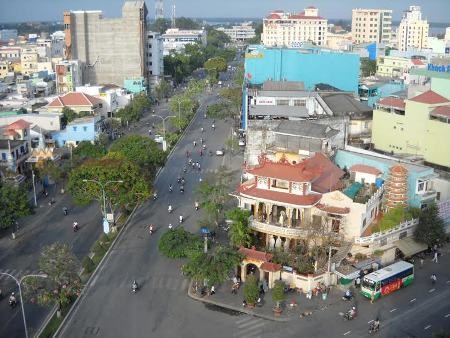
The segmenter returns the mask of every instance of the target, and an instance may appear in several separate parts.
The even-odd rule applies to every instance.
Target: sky
[[[311,5],[316,6],[319,10],[320,15],[330,19],[335,19],[339,18],[350,19],[352,8],[385,8],[393,10],[393,20],[399,20],[404,9],[411,5],[421,5],[423,16],[431,22],[450,22],[450,0],[321,0],[195,0],[163,0],[165,17],[170,17],[172,4],[176,4],[176,16],[212,18],[217,17],[241,17],[261,18],[267,15],[270,10],[281,9],[288,11],[298,12]],[[121,7],[124,0],[0,0],[0,23],[9,22],[34,21],[62,21],[62,14],[64,10],[102,10],[106,17],[119,17],[121,13]],[[155,8],[155,1],[145,0],[151,17],[154,18]]]

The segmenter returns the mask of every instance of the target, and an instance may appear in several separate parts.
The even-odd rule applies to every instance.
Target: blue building
[[[431,189],[431,180],[437,177],[433,168],[408,162],[403,162],[401,163],[408,171],[408,186],[407,190],[409,206],[419,208],[423,207],[431,203],[436,201],[437,192]],[[382,179],[386,180],[388,176],[390,167],[396,164],[399,164],[399,160],[391,157],[361,150],[354,151],[344,150],[338,150],[334,160],[335,164],[342,168],[347,168],[348,169],[354,165],[362,164],[376,168],[382,172]]]
[[[102,129],[103,124],[103,120],[98,116],[92,116],[88,117],[84,117],[76,119],[69,123],[67,125],[65,129],[58,131],[52,133],[51,137],[55,142],[57,146],[61,147],[65,145],[71,145],[76,146],[79,142],[84,141],[89,141],[94,142],[98,137]]]
[[[289,48],[268,47],[260,45],[252,45],[248,47],[245,56],[245,78],[250,85],[260,85],[268,80],[279,81],[288,81],[303,82],[306,90],[314,90],[317,84],[327,84],[343,91],[358,93],[358,86],[360,67],[360,58],[358,54],[332,51],[315,47]]]

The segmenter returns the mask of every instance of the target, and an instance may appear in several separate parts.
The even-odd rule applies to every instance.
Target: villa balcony
[[[276,224],[273,219],[270,219],[268,223],[261,220],[256,220],[252,215],[250,218],[250,228],[256,231],[273,235],[278,236],[285,237],[293,239],[301,239],[307,237],[307,229],[299,227],[300,222],[294,220],[291,227],[284,225]]]
[[[424,201],[431,200],[431,199],[435,200],[437,196],[437,192],[433,190],[432,190],[425,191],[427,192],[417,194],[422,202]]]

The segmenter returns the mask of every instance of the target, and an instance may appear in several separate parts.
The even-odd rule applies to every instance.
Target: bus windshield
[[[364,278],[362,282],[363,287],[367,288],[371,290],[375,290],[375,285],[376,283],[374,281]]]

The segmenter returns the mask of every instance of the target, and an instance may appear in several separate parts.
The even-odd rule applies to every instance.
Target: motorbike
[[[350,301],[353,300],[353,295],[347,296],[349,295],[344,295],[342,298],[342,300],[346,301]]]
[[[356,311],[352,312],[352,310],[350,310],[346,312],[343,317],[344,317],[345,320],[352,320],[357,316]]]
[[[180,187],[180,193],[184,194],[184,187],[182,187],[184,186]]]
[[[79,227],[77,222],[74,222],[73,225],[73,231],[76,232],[79,230]]]
[[[171,184],[169,187],[169,192],[171,193],[173,190],[173,188]]]
[[[11,308],[14,308],[17,304],[17,300],[14,298],[10,298],[9,300],[9,304]]]
[[[183,223],[184,219],[183,216],[180,216],[179,218],[179,222],[180,224]]]
[[[198,211],[199,209],[199,204],[197,203],[195,203],[195,210]]]
[[[157,195],[155,192],[153,195],[153,200],[155,201],[157,199]]]
[[[68,214],[68,209],[67,208],[63,208],[63,212],[66,217]]]
[[[178,177],[177,179],[177,183],[181,183],[181,177]]]
[[[376,323],[372,322],[369,327],[368,333],[371,334],[378,332],[380,327],[379,328],[379,324],[374,324]]]
[[[132,292],[135,293],[137,292],[138,288],[137,282],[135,280],[132,285]]]
[[[173,210],[171,205],[169,205],[168,208],[168,212],[171,213],[172,213]]]

